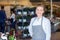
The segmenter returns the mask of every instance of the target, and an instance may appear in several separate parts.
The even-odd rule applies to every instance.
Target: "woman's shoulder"
[[[33,18],[30,19],[33,20],[37,17],[33,17]]]
[[[16,14],[11,14],[14,15]]]
[[[50,21],[48,18],[44,17],[43,16],[43,20],[46,21]]]

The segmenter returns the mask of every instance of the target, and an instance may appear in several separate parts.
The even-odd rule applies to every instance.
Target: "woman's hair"
[[[43,4],[38,4],[36,7],[37,10],[37,7],[43,7],[45,12],[45,5]]]
[[[15,9],[13,8],[10,9],[11,14],[14,13],[15,15]]]

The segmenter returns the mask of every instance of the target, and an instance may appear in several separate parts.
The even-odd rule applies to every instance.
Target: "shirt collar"
[[[43,16],[39,18],[37,16],[37,20],[41,20],[43,17]]]

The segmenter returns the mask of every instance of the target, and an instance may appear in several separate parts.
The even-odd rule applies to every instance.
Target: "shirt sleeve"
[[[15,18],[15,14],[12,14],[10,18],[16,19]]]
[[[44,32],[45,30],[46,36],[46,40],[50,40],[51,38],[51,24],[49,20],[45,20],[44,24],[43,22],[43,27],[45,27]]]

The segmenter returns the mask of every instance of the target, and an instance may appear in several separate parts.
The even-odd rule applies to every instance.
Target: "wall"
[[[6,12],[7,18],[10,17],[10,6],[5,6],[5,10]]]

